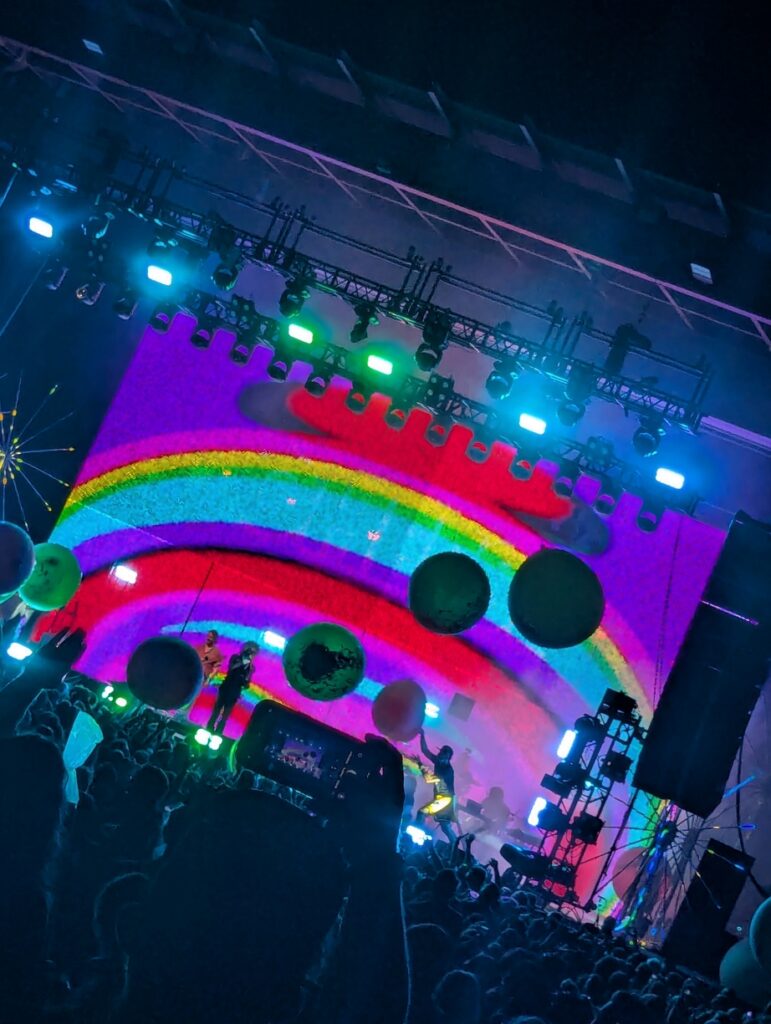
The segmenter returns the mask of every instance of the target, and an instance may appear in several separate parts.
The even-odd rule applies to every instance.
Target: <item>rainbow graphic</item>
[[[399,432],[384,424],[385,399],[374,398],[364,414],[354,414],[344,404],[345,387],[335,381],[321,398],[311,397],[298,382],[308,371],[296,366],[286,385],[274,384],[266,375],[267,352],[256,351],[247,369],[230,362],[228,336],[217,336],[208,352],[190,347],[181,316],[166,335],[147,330],[52,537],[75,550],[86,578],[69,611],[88,632],[88,646],[79,668],[100,679],[120,679],[135,644],[162,631],[180,633],[196,644],[214,623],[226,655],[266,630],[284,637],[317,620],[337,621],[359,635],[367,656],[367,680],[357,692],[333,704],[315,705],[287,688],[278,651],[264,648],[257,662],[253,689],[232,718],[228,730],[240,735],[255,700],[267,694],[358,736],[371,731],[370,702],[383,684],[406,676],[418,680],[440,712],[428,726],[429,740],[450,742],[462,755],[458,778],[470,796],[481,796],[491,784],[503,785],[511,808],[526,815],[543,773],[553,769],[560,736],[578,715],[595,709],[607,686],[631,693],[648,719],[722,543],[720,532],[669,512],[653,535],[638,531],[634,499],[624,497],[610,520],[595,523],[605,539],[598,554],[586,556],[604,585],[607,607],[602,626],[589,641],[571,650],[549,651],[527,643],[512,626],[507,613],[507,588],[521,561],[544,545],[536,524],[566,521],[576,506],[554,494],[549,474],[538,469],[526,483],[509,474],[511,454],[498,445],[480,466],[465,457],[469,437],[456,428],[442,448],[426,441],[427,414],[416,410]],[[444,549],[466,552],[485,566],[494,592],[486,618],[461,637],[437,637],[416,624],[407,608],[408,577],[421,560]],[[134,587],[119,583],[109,571],[116,561],[127,562],[139,573]],[[474,699],[474,709],[466,721],[448,712],[456,693]],[[214,699],[212,690],[202,693],[190,717],[203,722]]]

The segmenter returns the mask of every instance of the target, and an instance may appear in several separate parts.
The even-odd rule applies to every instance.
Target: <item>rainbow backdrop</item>
[[[722,534],[679,515],[666,514],[654,535],[638,531],[634,501],[625,497],[609,521],[607,550],[587,559],[601,578],[608,602],[602,626],[589,641],[571,650],[547,651],[527,643],[510,625],[506,598],[511,577],[523,559],[544,545],[532,522],[548,523],[571,514],[571,503],[554,495],[550,477],[539,470],[525,483],[508,473],[511,453],[496,446],[486,464],[476,466],[464,455],[468,437],[456,429],[441,449],[423,439],[428,416],[416,411],[401,431],[390,430],[383,421],[384,402],[376,399],[363,415],[347,410],[341,385],[314,399],[296,383],[304,374],[298,366],[285,386],[267,381],[267,354],[258,350],[247,369],[228,360],[229,338],[218,335],[208,352],[190,347],[181,316],[166,337],[147,331],[56,528],[53,538],[75,550],[86,576],[72,607],[90,637],[81,670],[103,679],[121,679],[130,653],[140,640],[163,631],[180,631],[195,644],[216,623],[226,655],[247,637],[269,629],[286,636],[311,622],[326,619],[344,624],[361,638],[367,657],[367,681],[360,691],[334,704],[313,705],[286,687],[277,653],[264,651],[258,662],[254,694],[269,694],[358,736],[371,729],[370,700],[382,684],[408,676],[417,680],[440,710],[433,737],[469,751],[467,785],[475,796],[494,783],[503,785],[512,808],[526,812],[544,772],[553,769],[559,737],[578,715],[595,709],[606,687],[619,687],[634,696],[647,719],[722,543]],[[492,581],[493,597],[486,618],[461,637],[439,637],[422,630],[405,607],[409,575],[421,560],[442,550],[464,551],[482,563]],[[454,693],[471,696],[476,706],[466,722],[447,714]],[[120,559],[139,571],[135,587],[120,585],[108,571]],[[230,724],[234,734],[241,733],[251,706],[247,698]],[[190,717],[203,721],[214,696],[204,691]]]

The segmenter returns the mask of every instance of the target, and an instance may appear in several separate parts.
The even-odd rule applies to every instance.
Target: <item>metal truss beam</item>
[[[762,339],[770,349],[771,319],[587,252],[503,220],[421,190],[385,176],[176,99],[160,95],[141,86],[5,36],[0,36],[0,50],[12,60],[17,71],[29,70],[41,78],[62,80],[95,92],[118,109],[134,108],[167,119],[195,138],[208,136],[246,148],[270,165],[291,167],[330,180],[351,199],[357,191],[381,199],[389,198],[427,222],[450,223],[456,228],[493,240],[513,255],[512,249],[555,264],[584,277],[592,276],[586,264],[607,268],[623,279],[610,282],[649,299],[653,288],[653,301],[669,304],[686,324],[695,317]],[[688,309],[676,297],[688,301]],[[500,243],[490,232],[500,235]]]

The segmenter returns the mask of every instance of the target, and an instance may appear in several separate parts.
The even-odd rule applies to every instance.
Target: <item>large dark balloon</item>
[[[179,638],[168,636],[158,636],[142,642],[132,654],[127,667],[127,684],[133,695],[144,703],[161,710],[174,710],[189,704],[196,696],[202,684],[203,670],[199,656],[191,646]]]
[[[0,521],[0,594],[10,597],[14,593],[26,582],[33,570],[35,562],[34,546],[27,533],[15,524],[5,521]]]
[[[425,714],[426,696],[420,685],[411,680],[402,680],[384,686],[373,702],[372,707],[372,719],[375,726],[380,733],[393,741],[406,742],[413,739],[419,732],[423,724]]]
[[[52,611],[64,607],[74,595],[77,590],[82,578],[80,567],[74,554],[67,548],[62,545],[48,542],[36,545],[34,549],[35,561],[34,568],[29,578],[19,591],[21,598],[30,608],[40,611]]]
[[[451,552],[443,552],[430,557],[421,563],[412,574],[409,586],[409,607],[416,620],[427,629],[440,634],[456,634],[470,628],[484,616],[489,605],[491,593],[489,580],[484,570],[475,560],[464,554]]]
[[[761,1009],[771,1000],[771,977],[763,969],[753,954],[749,939],[744,939],[733,946],[727,951],[721,963],[719,972],[720,982],[723,987],[732,990],[743,1002]]]
[[[751,921],[749,939],[753,954],[763,969],[771,976],[771,898],[764,901],[756,910]]]
[[[297,691],[308,698],[319,701],[331,701],[346,695],[356,688],[364,676],[364,652],[357,638],[345,628],[331,623],[317,623],[301,630],[289,639],[283,654],[283,667],[288,682]]]
[[[565,648],[579,644],[591,636],[599,626],[604,612],[605,603],[603,590],[599,580],[591,568],[575,555],[559,549],[543,549],[523,562],[512,581],[508,596],[509,610],[513,623],[526,639],[543,648]]]

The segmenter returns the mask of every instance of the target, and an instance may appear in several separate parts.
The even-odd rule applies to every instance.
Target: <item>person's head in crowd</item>
[[[205,646],[209,648],[213,647],[217,642],[219,638],[219,635],[216,629],[212,629],[207,632],[205,642]]]
[[[93,928],[100,955],[104,958],[123,954],[123,950],[121,929],[122,917],[128,907],[141,905],[146,895],[150,879],[146,875],[138,872],[133,872],[118,877],[109,882],[99,893],[94,907]]]
[[[438,872],[433,880],[432,887],[433,894],[436,899],[443,902],[448,901],[454,896],[458,888],[458,877],[452,869],[446,868]]]
[[[64,789],[66,774],[61,753],[52,742],[40,736],[26,734],[0,740],[0,837],[0,862],[7,868],[3,873],[6,886],[12,884],[11,879],[19,872],[30,878],[40,877],[56,849],[64,806]]]
[[[238,1020],[247,1004],[254,1024],[289,1018],[299,1011],[303,978],[320,952],[321,944],[340,910],[346,883],[342,860],[334,840],[300,810],[260,792],[228,792],[214,800],[164,862],[150,888],[140,916],[141,928],[129,945],[129,983],[121,1022],[183,1019],[192,1024],[211,1020],[213,1006],[221,1020]]]
[[[433,998],[438,1020],[444,1024],[479,1024],[481,1017],[481,996],[479,982],[475,974],[462,970],[454,970],[445,975],[435,989]]]
[[[452,747],[445,744],[439,749],[437,757],[438,762],[445,765],[449,765],[452,759],[454,752]]]

